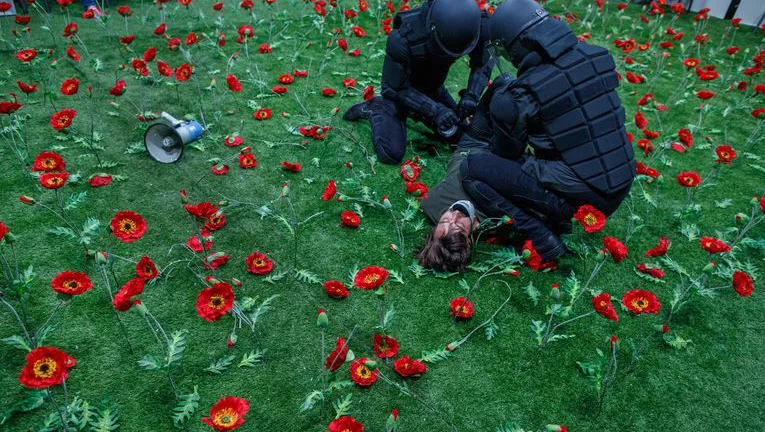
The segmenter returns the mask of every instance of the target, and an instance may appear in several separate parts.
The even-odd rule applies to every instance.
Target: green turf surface
[[[538,349],[528,329],[532,320],[544,320],[550,284],[563,283],[571,270],[583,281],[596,263],[594,257],[565,256],[557,273],[534,273],[522,268],[519,277],[487,278],[470,298],[477,308],[473,320],[455,323],[447,312],[450,299],[464,294],[457,275],[446,280],[429,275],[418,277],[407,268],[427,233],[422,214],[403,224],[403,258],[387,247],[397,242],[395,226],[387,212],[364,205],[360,229],[340,228],[340,212],[353,204],[319,200],[328,179],[336,180],[339,192],[360,197],[362,184],[376,199],[387,194],[397,215],[407,207],[403,181],[396,166],[370,165],[359,146],[345,135],[351,133],[372,153],[368,126],[347,124],[331,111],[361,100],[360,91],[343,92],[343,78],[356,78],[359,90],[372,83],[378,91],[385,35],[377,32],[376,1],[356,21],[367,31],[367,38],[353,37],[335,9],[323,27],[315,26],[312,5],[297,1],[256,2],[249,53],[235,41],[237,27],[251,18],[233,2],[226,2],[222,25],[229,43],[219,51],[213,44],[218,16],[207,1],[195,0],[189,9],[168,3],[168,35],[184,38],[191,30],[211,36],[190,49],[209,129],[201,143],[203,152],[188,147],[180,163],[160,166],[142,153],[126,152],[142,139],[145,128],[134,119],[137,111],[162,111],[198,118],[197,89],[193,78],[174,89],[151,62],[152,79],[136,79],[129,60],[156,45],[159,59],[175,67],[184,62],[181,52],[168,52],[165,39],[152,35],[160,16],[149,2],[131,4],[135,14],[127,19],[136,55],[123,48],[115,36],[126,34],[125,23],[112,4],[106,30],[92,21],[75,18],[88,51],[76,44],[83,60],[77,65],[65,58],[64,17],[51,12],[51,38],[40,15],[33,13],[30,36],[2,44],[0,100],[8,100],[17,80],[41,85],[15,115],[22,121],[30,162],[39,151],[60,151],[71,174],[106,172],[125,179],[95,190],[85,183],[62,188],[64,197],[86,190],[86,200],[67,215],[79,224],[92,215],[102,223],[92,247],[135,260],[145,253],[161,267],[189,256],[178,247],[198,228],[181,206],[178,190],[185,189],[194,202],[227,200],[244,204],[225,208],[227,225],[215,234],[215,250],[229,253],[230,261],[215,273],[221,279],[241,278],[237,298],[279,296],[252,334],[242,328],[235,348],[225,346],[233,318],[211,323],[198,318],[194,305],[202,284],[190,273],[182,270],[146,289],[141,299],[168,331],[187,329],[187,350],[172,377],[183,394],[198,386],[199,409],[185,426],[192,431],[210,430],[199,420],[220,397],[234,395],[248,399],[251,407],[241,431],[324,431],[335,414],[329,403],[352,393],[350,412],[369,431],[382,430],[392,408],[399,408],[400,431],[492,431],[511,420],[536,431],[549,423],[566,425],[571,431],[763,431],[764,414],[762,293],[743,299],[727,288],[716,298],[695,297],[671,322],[672,331],[693,342],[681,352],[666,345],[652,327],[663,322],[678,275],[666,269],[665,285],[640,279],[632,269],[662,235],[672,240],[671,256],[695,275],[706,264],[706,254],[680,231],[681,222],[675,215],[685,203],[685,192],[673,179],[680,171],[697,170],[703,177],[714,168],[714,146],[728,142],[740,152],[737,161],[723,168],[714,184],[695,193],[702,212],[681,223],[695,225],[701,235],[736,236],[725,232],[738,212],[750,213],[750,197],[763,194],[763,143],[745,153],[744,144],[757,123],[748,112],[763,104],[761,94],[723,116],[724,108],[743,102],[744,93],[726,90],[743,78],[738,71],[762,46],[761,34],[742,27],[734,38],[741,52],[732,59],[723,50],[732,44],[720,41],[730,23],[711,19],[705,31],[712,40],[702,49],[702,65],[715,63],[722,77],[707,84],[698,81],[665,112],[645,109],[650,129],[663,133],[654,143],[674,142],[677,129],[697,122],[695,90],[705,88],[717,92],[691,150],[682,155],[669,150],[647,162],[665,175],[663,181],[643,186],[656,202],[649,205],[637,184],[629,201],[643,228],[629,239],[630,257],[619,265],[608,262],[589,288],[610,292],[615,298],[638,286],[654,291],[663,303],[660,315],[635,317],[617,307],[621,319],[616,326],[595,315],[565,328],[577,337]],[[46,344],[61,348],[78,360],[67,381],[68,393],[97,405],[106,394],[118,408],[120,431],[174,430],[170,415],[176,400],[162,373],[141,370],[136,362],[145,354],[159,355],[159,348],[136,310],[121,315],[136,352],[129,352],[95,265],[78,244],[46,233],[60,222],[40,208],[25,206],[16,199],[21,193],[53,205],[54,192],[41,190],[11,152],[5,133],[0,153],[4,173],[0,177],[0,218],[19,238],[15,245],[22,268],[33,265],[36,276],[24,300],[31,329],[37,329],[59,302],[48,282],[63,270],[87,271],[97,287],[64,307]],[[404,284],[390,283],[387,306],[396,310],[389,333],[401,342],[401,354],[415,357],[460,338],[491,315],[507,297],[506,281],[514,291],[510,305],[497,315],[498,335],[488,342],[481,331],[445,361],[433,364],[421,378],[404,382],[415,398],[380,380],[370,389],[340,389],[308,413],[298,411],[307,393],[320,388],[320,332],[314,323],[318,307],[329,313],[328,341],[355,330],[348,346],[359,356],[372,357],[371,338],[379,317],[374,293],[354,289],[347,300],[329,300],[320,285],[297,281],[290,275],[272,285],[245,271],[244,258],[255,249],[270,255],[277,271],[307,270],[324,279],[347,281],[355,266],[379,265],[401,273]],[[670,13],[656,26],[640,23],[638,6],[630,5],[622,20],[610,4],[607,15],[588,13],[584,1],[552,3],[555,14],[568,4],[587,24],[573,24],[574,31],[613,51],[622,74],[627,70],[611,40],[630,37],[653,43],[649,51],[629,54],[640,64],[628,69],[650,78],[646,85],[623,84],[619,89],[631,123],[637,99],[650,90],[662,104],[681,86],[685,72],[681,59],[694,54],[692,13],[671,25],[687,35],[670,53],[664,73],[653,78]],[[60,141],[48,121],[55,109],[41,97],[50,68],[44,51],[51,47],[59,60],[48,87],[57,110],[68,106],[79,111],[72,130],[90,138],[91,114],[103,148],[98,157],[116,166],[101,169],[87,148],[71,140]],[[619,369],[599,416],[594,391],[576,361],[593,361],[613,333],[620,338]],[[451,151],[423,136],[424,128],[411,122],[409,158],[419,154],[426,164],[419,181],[433,187],[441,178]],[[292,238],[280,220],[258,215],[258,207],[277,198],[286,181],[298,220],[324,211],[302,230],[295,264]],[[0,407],[11,407],[28,393],[17,380],[25,352],[0,344]],[[136,243],[120,243],[109,233],[108,222],[120,210],[137,211],[147,219],[148,232]],[[16,415],[0,428],[11,431],[39,430],[53,409],[48,405]],[[604,234],[626,239],[630,209],[625,205],[608,220],[605,230],[584,240],[597,248]],[[239,150],[223,146],[223,136],[239,132],[258,160],[256,169],[242,170],[234,159]],[[756,269],[763,261],[761,225],[748,234],[754,241],[736,251],[737,260]],[[313,124],[333,126],[326,139],[305,144],[289,128]],[[343,26],[351,49],[362,50],[354,59],[336,48],[324,50],[332,28]],[[282,97],[270,93],[279,75],[305,68],[310,77],[296,80]],[[242,80],[245,91],[232,95],[225,85],[227,59],[236,51],[242,52],[230,71]],[[238,359],[255,348],[267,350],[263,362],[252,368],[237,368]],[[128,83],[118,109],[107,104],[115,75]],[[465,81],[467,67],[460,62],[453,70],[447,85],[455,96]],[[38,58],[32,67],[19,64],[12,53],[24,47],[38,47]],[[219,376],[203,371],[211,362],[235,354],[235,363]],[[59,95],[60,82],[74,76],[82,81],[77,97]],[[0,337],[20,333],[9,311],[3,307]],[[210,158],[226,159],[232,170],[224,177],[209,174]],[[116,260],[112,265],[121,283],[133,276],[132,264]],[[544,293],[535,307],[520,288],[532,282]],[[274,118],[258,122],[250,116],[259,107],[271,108]],[[279,166],[282,161],[301,162],[302,173],[288,173]],[[630,339],[641,345],[640,359],[625,373],[633,354]],[[573,313],[590,311],[589,294],[585,294]],[[21,27],[3,18],[3,37]],[[481,245],[475,259],[480,261],[497,246]],[[256,54],[258,43],[271,42],[272,54]],[[289,218],[288,203],[280,202],[270,207]],[[729,285],[730,278],[713,276],[711,286]],[[339,90],[334,99],[321,96],[324,86]],[[472,285],[481,274],[471,270],[463,278]],[[396,382],[402,382],[387,365],[381,369]],[[349,379],[346,365],[336,373],[341,380]],[[52,391],[59,404],[64,402],[59,386]],[[340,0],[343,7],[357,8],[357,2]],[[86,97],[86,86],[93,85],[93,100]],[[9,245],[3,245],[3,256],[11,260]],[[205,90],[216,77],[218,90]],[[730,199],[726,208],[714,204]]]

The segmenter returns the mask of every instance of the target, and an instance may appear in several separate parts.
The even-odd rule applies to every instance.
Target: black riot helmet
[[[427,26],[431,39],[439,50],[452,57],[460,57],[472,51],[475,47],[480,37],[481,13],[474,0],[430,0],[428,5],[427,20]]]
[[[535,51],[548,58],[554,59],[573,46],[579,41],[566,24],[550,18],[548,13],[539,4],[532,0],[508,0],[496,8],[489,21],[489,37],[492,44],[499,47],[504,48],[504,53],[516,66],[521,58],[530,51]]]

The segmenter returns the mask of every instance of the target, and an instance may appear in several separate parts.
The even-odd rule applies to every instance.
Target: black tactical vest
[[[584,181],[594,189],[607,194],[621,190],[631,184],[636,170],[632,146],[627,139],[624,125],[625,113],[616,90],[618,82],[613,59],[606,49],[580,42],[557,58],[533,67],[524,73],[509,86],[525,88],[538,101],[540,108],[539,115],[529,126],[529,143],[537,149],[555,149],[566,164]]]

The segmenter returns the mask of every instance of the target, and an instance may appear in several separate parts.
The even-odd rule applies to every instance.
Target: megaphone
[[[197,121],[183,121],[175,118],[166,112],[162,112],[161,117],[171,124],[161,123],[156,123],[150,126],[145,133],[144,140],[145,147],[150,157],[158,162],[167,164],[176,162],[182,155],[184,146],[198,139],[202,136],[204,129]]]

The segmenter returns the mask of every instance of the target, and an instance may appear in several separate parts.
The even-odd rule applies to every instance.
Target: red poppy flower
[[[322,95],[326,97],[331,97],[337,94],[337,93],[334,89],[328,88],[323,88],[322,91]]]
[[[646,128],[647,129],[643,129],[642,131],[647,139],[652,140],[659,137],[660,135],[660,133],[659,132],[650,130]]]
[[[198,295],[196,306],[198,315],[207,321],[217,321],[229,311],[233,308],[235,298],[231,284],[220,282],[200,291]]]
[[[352,211],[347,210],[342,212],[340,216],[341,220],[340,226],[351,228],[357,228],[360,224],[360,218],[356,213]]]
[[[283,86],[275,86],[273,87],[272,88],[272,92],[278,94],[283,94],[287,92],[288,90],[288,88]]]
[[[174,71],[173,70],[168,64],[162,61],[158,61],[157,64],[157,68],[159,73],[164,76],[172,76]]]
[[[267,43],[262,43],[264,44],[260,44],[258,48],[258,53],[263,54],[268,54],[272,52],[272,50],[271,46]]]
[[[360,51],[358,48],[351,51],[347,54],[352,57],[358,57],[360,55]]]
[[[249,409],[249,403],[245,399],[233,396],[227,396],[220,399],[210,410],[209,417],[203,417],[202,422],[210,426],[217,431],[228,431],[233,430],[241,426],[245,421],[245,416]]]
[[[75,22],[71,22],[65,26],[63,32],[63,36],[66,37],[70,37],[75,35],[78,31],[78,26]]]
[[[130,16],[134,13],[133,12],[130,8],[130,7],[122,5],[124,6],[118,6],[118,12],[121,16],[126,17]]]
[[[646,274],[653,278],[658,279],[663,278],[665,274],[664,271],[652,264],[646,263],[641,263],[636,265],[636,270],[642,274]]]
[[[152,46],[145,51],[142,56],[143,61],[148,62],[150,62],[154,60],[156,56],[156,47]]]
[[[427,186],[419,182],[405,182],[405,189],[406,193],[413,195],[421,199],[427,198],[428,190]]]
[[[707,252],[711,254],[729,252],[730,248],[728,244],[723,241],[713,237],[705,236],[700,238],[700,246]]]
[[[595,311],[600,315],[609,320],[617,322],[620,320],[611,302],[611,296],[607,293],[603,292],[603,293],[597,295],[592,298],[592,305]]]
[[[278,77],[279,84],[280,83],[286,85],[288,85],[294,82],[294,78],[289,74],[284,74]]]
[[[37,51],[36,49],[24,49],[15,53],[15,57],[20,61],[25,63],[30,62],[36,57]]]
[[[247,271],[253,274],[261,275],[270,273],[273,268],[273,261],[266,256],[266,255],[256,251],[250,254],[246,259],[246,263]]]
[[[606,216],[601,212],[591,205],[587,204],[579,207],[579,208],[573,216],[581,225],[587,233],[593,233],[602,230],[606,223]]]
[[[140,214],[130,211],[120,211],[112,218],[110,225],[113,235],[123,242],[133,242],[141,238],[146,231],[146,221]]]
[[[346,88],[355,88],[356,84],[356,80],[350,77],[343,80],[342,83]]]
[[[224,141],[224,145],[225,145],[229,147],[235,147],[240,146],[244,142],[242,137],[236,134],[232,134],[234,135],[229,135],[225,137]]]
[[[336,280],[331,280],[324,283],[323,287],[328,296],[332,298],[340,299],[345,298],[349,296],[349,291],[347,287],[341,282]]]
[[[389,336],[385,336],[381,334],[373,334],[373,349],[376,356],[380,358],[391,358],[396,356],[399,350],[399,343],[396,339]]]
[[[184,63],[178,67],[175,71],[175,77],[177,81],[182,82],[188,80],[192,73],[192,67],[188,64]]]
[[[4,237],[8,234],[9,230],[7,226],[2,222],[0,222],[0,240],[4,239]]]
[[[147,256],[143,255],[136,265],[136,275],[141,278],[148,280],[154,279],[159,276],[159,273],[154,262]]]
[[[761,119],[765,119],[765,108],[757,108],[751,112],[751,114],[754,118]]]
[[[305,78],[308,77],[308,71],[306,70],[294,70],[292,74],[295,77],[301,78]]]
[[[347,41],[343,38],[338,38],[337,43],[338,47],[340,47],[343,51],[347,51],[348,47]]]
[[[463,297],[458,297],[450,300],[450,314],[458,318],[464,319],[468,319],[472,317],[475,311],[472,303],[467,298]]]
[[[66,172],[56,173],[49,173],[47,172],[40,175],[40,182],[42,187],[49,189],[58,189],[64,186],[70,174]]]
[[[257,161],[253,154],[249,151],[243,151],[238,155],[239,166],[244,169],[249,169],[253,168],[257,166]]]
[[[325,360],[325,368],[333,372],[335,371],[345,362],[348,351],[348,347],[346,341],[341,337],[337,337],[336,342],[335,349],[329,354]]]
[[[13,97],[13,101],[0,101],[0,114],[4,114],[9,115],[15,112],[24,105],[18,103],[16,95],[12,93],[9,94]]]
[[[622,261],[627,257],[628,251],[625,245],[618,240],[617,238],[608,236],[603,239],[603,244],[606,249],[613,259],[616,264],[620,263]]]
[[[402,356],[402,357],[394,361],[394,370],[402,377],[418,376],[427,371],[427,368],[423,362],[416,360],[411,359],[409,356]]]
[[[374,88],[371,84],[364,89],[363,94],[363,100],[368,101],[374,98],[375,93],[374,92]]]
[[[411,160],[406,160],[402,165],[399,170],[400,176],[407,182],[415,182],[423,168],[418,164]]]
[[[713,92],[706,90],[700,90],[695,93],[696,97],[702,100],[707,100],[717,95]]]
[[[379,372],[377,369],[371,370],[366,366],[367,358],[362,357],[351,362],[350,367],[350,374],[353,382],[362,387],[370,387],[377,379]]]
[[[145,286],[145,279],[138,277],[130,280],[124,285],[120,289],[115,295],[112,304],[115,310],[124,312],[130,309],[134,305],[140,304],[140,300],[132,298],[138,295],[142,294]]]
[[[683,128],[682,128],[678,130],[678,137],[681,142],[689,148],[691,148],[693,143],[693,136],[689,129]]]
[[[222,10],[224,5],[223,2],[213,3],[212,8],[216,11],[220,11]]]
[[[14,20],[17,24],[24,25],[28,25],[31,20],[31,16],[17,15],[14,19]]]
[[[44,151],[37,155],[34,161],[32,168],[33,171],[61,171],[65,170],[66,166],[64,159],[57,153],[48,151]]]
[[[676,177],[678,184],[685,187],[695,187],[699,185],[702,180],[699,174],[695,172],[681,172]]]
[[[643,129],[647,127],[648,123],[648,122],[645,117],[641,111],[637,111],[634,117],[634,121],[637,128],[642,130]]]
[[[66,53],[69,58],[76,62],[80,62],[80,56],[75,49],[74,46],[70,46],[66,49]]]
[[[204,224],[205,228],[211,231],[216,231],[224,227],[226,222],[225,214],[220,210],[219,210],[214,213],[210,215],[207,219]]]
[[[336,193],[336,186],[334,180],[329,179],[327,186],[325,188],[321,198],[324,201],[328,201],[334,198],[334,197]]]
[[[63,109],[53,114],[50,119],[50,125],[56,130],[62,130],[70,126],[73,120],[77,114],[77,111],[67,108],[68,109]]]
[[[213,245],[211,238],[211,234],[205,229],[201,228],[199,235],[192,236],[187,240],[186,245],[190,249],[198,253],[202,253],[203,252],[211,249]],[[201,242],[204,241],[204,244]]]
[[[634,74],[631,72],[627,72],[626,75],[627,79],[630,83],[637,84],[644,83],[646,79],[645,76],[641,75]]]
[[[260,121],[270,119],[272,116],[272,111],[268,108],[260,108],[262,109],[258,109],[254,114],[253,112],[253,118],[256,120]]]
[[[118,97],[125,93],[126,87],[126,82],[123,80],[118,80],[112,88],[110,89],[109,94],[113,96]]]
[[[650,291],[639,289],[631,290],[624,294],[622,298],[622,304],[629,310],[635,314],[641,314],[645,313],[656,314],[659,312],[661,304],[656,296]]]
[[[364,426],[359,422],[350,416],[342,416],[332,421],[329,425],[327,432],[364,432]]]
[[[378,266],[368,266],[358,271],[354,277],[354,284],[356,288],[370,290],[380,287],[387,279],[390,273],[385,269]]]
[[[160,36],[164,34],[166,30],[166,23],[162,23],[154,29],[153,33],[158,36]]]
[[[240,2],[240,7],[244,9],[252,10],[254,6],[254,2],[251,0],[242,0],[241,4]]]
[[[184,204],[184,207],[189,214],[196,217],[196,218],[205,220],[218,211],[218,208],[209,202],[205,201],[197,204]]]
[[[26,363],[19,376],[19,382],[27,388],[42,389],[61,384],[64,380],[69,378],[68,372],[76,363],[76,359],[59,349],[53,347],[41,346],[30,351],[25,357]]]
[[[185,45],[189,46],[194,44],[198,42],[198,38],[195,32],[190,32],[192,33],[187,34],[185,41]]]
[[[740,296],[745,297],[749,297],[753,292],[754,287],[752,278],[746,273],[738,270],[733,273],[732,280],[732,284],[734,289]]]
[[[229,258],[228,254],[221,252],[213,252],[204,258],[203,267],[206,269],[210,269],[215,270],[222,266],[226,264]]]
[[[716,162],[724,164],[730,164],[736,157],[736,153],[734,149],[729,145],[722,145],[717,147],[716,147],[715,151],[718,157]]]
[[[645,252],[645,257],[659,257],[665,255],[671,243],[668,238],[659,238],[659,244],[655,247]]]
[[[282,168],[287,171],[296,173],[301,171],[302,167],[299,163],[292,163],[285,161],[281,163]]]
[[[86,273],[69,271],[67,270],[56,275],[51,282],[51,288],[58,293],[70,295],[79,295],[92,289],[93,285],[91,280]]]
[[[226,78],[226,81],[229,88],[232,92],[238,92],[242,91],[242,86],[240,81],[237,77],[232,74],[228,74]]]
[[[112,180],[112,176],[108,174],[93,174],[88,180],[89,184],[93,187],[102,187],[110,184]]]
[[[531,270],[536,271],[553,270],[557,269],[557,262],[555,261],[542,262],[542,258],[540,254],[536,251],[532,244],[531,240],[526,240],[522,248],[522,253],[528,251],[530,255],[526,259],[526,264]]]
[[[38,86],[36,82],[35,84],[29,85],[21,81],[17,81],[17,84],[20,89],[26,94],[30,94],[35,92],[38,90]]]
[[[353,34],[357,37],[362,38],[366,36],[366,32],[359,26],[353,26],[352,29]]]
[[[211,165],[211,172],[215,175],[224,175],[228,173],[229,171],[229,166],[225,164],[220,164],[216,162]]]

